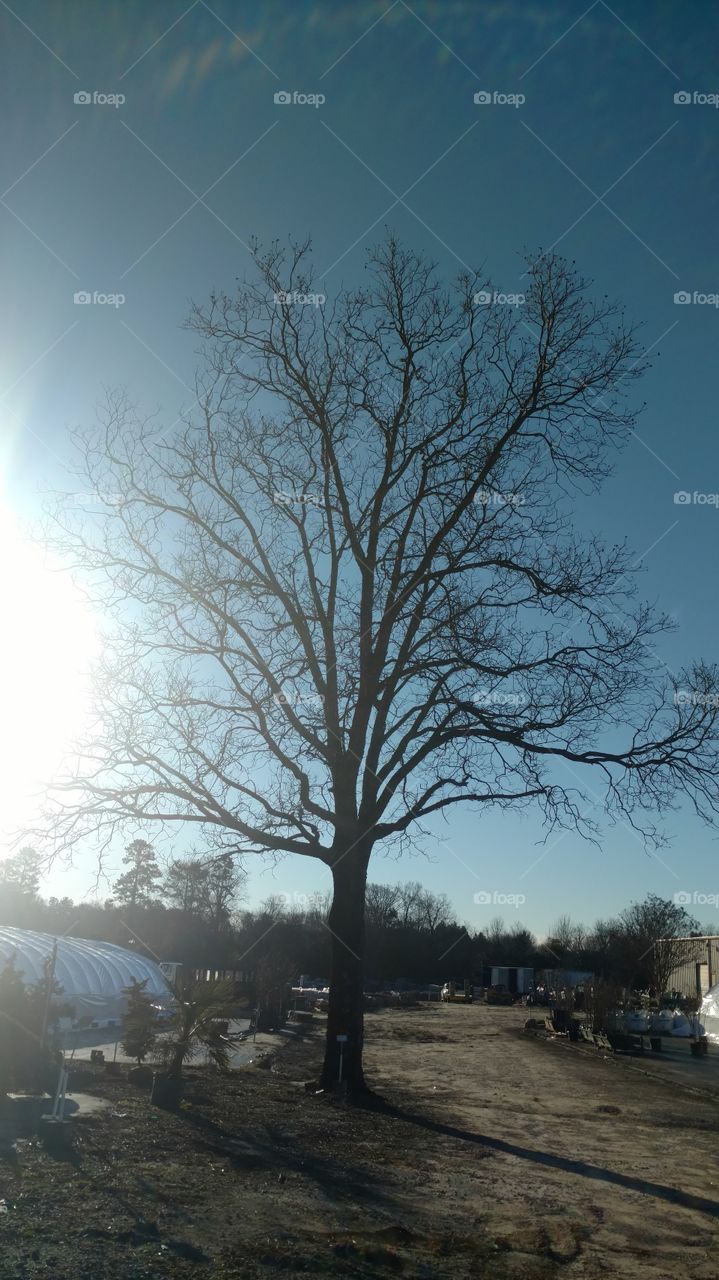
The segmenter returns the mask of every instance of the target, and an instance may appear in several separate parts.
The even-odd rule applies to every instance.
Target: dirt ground
[[[406,1277],[410,1280],[603,1277],[719,1279],[718,1102],[710,1091],[696,1093],[640,1069],[640,1063],[522,1034],[525,1011],[447,1004],[367,1016],[367,1077],[390,1105],[383,1112],[360,1109],[304,1091],[321,1058],[321,1030],[223,1081],[199,1070],[189,1073],[187,1099],[177,1116],[152,1109],[146,1092],[101,1075],[88,1090],[112,1099],[111,1107],[77,1120],[76,1147],[69,1158],[52,1158],[33,1138],[0,1159],[0,1277],[4,1280],[123,1280],[207,1275],[214,1280],[283,1276]]]

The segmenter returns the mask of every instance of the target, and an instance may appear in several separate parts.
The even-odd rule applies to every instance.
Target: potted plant
[[[184,1091],[183,1067],[202,1049],[206,1052],[212,1065],[221,1071],[230,1071],[231,1050],[241,1039],[240,1035],[223,1033],[227,1020],[228,1005],[232,998],[232,984],[225,982],[200,983],[182,978],[174,987],[176,1006],[172,1018],[157,1044],[156,1054],[159,1068],[153,1075],[151,1102],[157,1106],[172,1109],[179,1105]]]
[[[693,1057],[699,1057],[707,1055],[708,1045],[706,1037],[702,1035],[699,1017],[700,996],[686,998],[682,1003],[684,1011],[689,1022],[691,1030],[690,1052]]]

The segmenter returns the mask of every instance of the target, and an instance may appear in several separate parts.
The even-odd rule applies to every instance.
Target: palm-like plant
[[[156,1047],[158,1062],[168,1077],[181,1079],[183,1066],[192,1059],[199,1048],[205,1049],[213,1065],[223,1072],[229,1071],[232,1050],[242,1037],[238,1034],[229,1034],[221,1027],[221,1021],[226,1022],[233,993],[232,982],[200,982],[185,978],[177,981],[173,987],[176,1003],[172,1021]]]

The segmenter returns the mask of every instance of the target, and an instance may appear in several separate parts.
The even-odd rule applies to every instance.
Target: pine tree
[[[145,991],[147,980],[139,981],[132,979],[129,986],[123,989],[123,993],[127,998],[127,1005],[122,1026],[122,1048],[124,1053],[141,1064],[154,1047],[157,1038],[158,1026],[156,1013],[151,1000]]]
[[[0,862],[0,883],[14,890],[20,895],[33,899],[37,897],[40,879],[40,869],[41,859],[39,854],[30,846],[23,846],[18,853]]]
[[[127,846],[123,864],[129,868],[114,884],[113,889],[117,901],[123,906],[131,908],[152,905],[157,900],[156,896],[159,880],[163,877],[152,845],[141,839],[137,839]]]
[[[247,875],[230,852],[224,852],[207,863],[207,873],[205,895],[205,916],[218,936],[230,926],[232,908],[242,888]]]
[[[199,915],[203,913],[206,898],[208,871],[207,866],[198,858],[173,861],[167,872],[163,887],[165,898],[173,906],[184,912]]]

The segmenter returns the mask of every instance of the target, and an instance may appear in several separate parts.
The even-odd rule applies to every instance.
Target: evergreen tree
[[[198,859],[184,859],[173,862],[167,872],[163,886],[165,897],[172,905],[185,912],[200,915],[204,910],[207,887],[207,866]]]
[[[14,855],[0,862],[0,884],[7,886],[21,895],[33,899],[37,897],[40,877],[40,856],[31,846],[25,846]]]
[[[119,877],[112,888],[119,904],[129,908],[152,905],[157,899],[158,882],[162,879],[162,873],[158,865],[153,847],[146,840],[138,839],[128,845],[122,863],[129,869]]]
[[[140,982],[132,978],[129,986],[123,989],[123,993],[127,998],[127,1004],[122,1026],[122,1048],[124,1053],[141,1064],[154,1047],[157,1038],[158,1026],[157,1017],[151,999],[146,992],[147,979]]]
[[[212,859],[207,868],[205,891],[205,915],[215,934],[219,934],[229,929],[232,910],[244,884],[247,875],[239,866],[231,853],[226,851]]]

